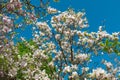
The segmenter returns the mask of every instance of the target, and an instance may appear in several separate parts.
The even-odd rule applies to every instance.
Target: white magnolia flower
[[[82,70],[82,72],[85,72],[89,70],[89,67],[83,67]]]
[[[60,34],[56,34],[55,37],[58,41],[60,38]]]
[[[50,31],[50,28],[46,22],[37,22],[36,24],[39,28],[41,30],[46,31]]]
[[[65,72],[71,72],[71,68],[72,67],[68,66],[64,68],[63,71],[63,72],[67,73]]]
[[[57,10],[58,9],[52,8],[50,6],[47,8],[47,12],[50,14],[54,14],[58,12],[61,12]]]
[[[93,45],[94,41],[95,40],[89,39],[87,39],[88,45],[91,46]]]
[[[3,16],[3,21],[4,23],[9,25],[12,24],[12,20],[7,16]]]
[[[99,79],[101,75],[101,79],[102,78],[107,74],[105,70],[101,68],[97,68],[96,71],[94,68],[91,74],[90,72],[90,77],[93,78]]]
[[[78,73],[75,71],[76,72],[72,72],[72,78],[77,77],[78,77]]]
[[[51,61],[48,65],[51,67],[54,67],[54,63],[52,62]]]
[[[38,58],[39,56],[40,58],[41,53],[42,52],[38,49],[34,52],[33,56]]]
[[[88,54],[80,54],[76,55],[76,61],[78,61],[82,62],[88,60],[89,56]]]
[[[13,77],[17,75],[17,68],[12,67],[14,68],[10,69],[8,75],[12,77]]]
[[[78,69],[77,65],[72,65],[71,67],[72,69],[77,70]]]
[[[35,80],[39,80],[40,79],[40,75],[39,74],[35,74],[34,78]]]
[[[27,62],[26,61],[22,61],[20,64],[22,68],[27,66]]]
[[[6,33],[12,31],[12,29],[6,26],[4,26],[2,30],[2,31]]]
[[[104,64],[105,64],[107,68],[111,68],[112,67],[112,63],[110,62],[105,61]]]

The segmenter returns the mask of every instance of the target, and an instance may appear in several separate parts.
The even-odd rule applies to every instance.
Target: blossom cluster
[[[51,53],[55,55],[51,63],[52,66],[54,62],[55,63],[58,70],[57,72],[58,78],[64,78],[64,76],[60,76],[64,73],[65,75],[69,75],[69,77],[67,78],[74,79],[94,79],[98,79],[98,77],[100,77],[101,72],[99,72],[99,71],[99,67],[98,70],[93,70],[93,73],[88,73],[90,72],[89,63],[94,63],[94,61],[89,61],[92,59],[90,59],[94,52],[97,56],[102,50],[104,53],[104,50],[110,53],[114,52],[114,48],[111,46],[112,44],[107,41],[109,41],[114,43],[119,41],[119,38],[120,32],[116,32],[111,34],[107,33],[107,31],[103,30],[102,26],[100,26],[98,32],[90,32],[84,31],[81,29],[88,27],[88,22],[85,16],[85,13],[83,12],[79,12],[77,13],[70,9],[71,10],[66,11],[52,17],[51,19],[51,23],[52,27],[47,24],[47,22],[39,22],[36,24],[40,31],[40,34],[36,34],[39,36],[34,36],[34,40],[39,44],[43,43],[42,42],[37,40],[40,39],[45,40],[48,42],[52,42],[52,44],[56,45],[56,46]],[[116,68],[111,68],[112,64],[113,63],[109,63],[105,62],[104,64],[105,64],[108,70],[109,67],[109,69],[113,70]],[[113,76],[109,74],[101,68],[100,69],[100,70],[104,71],[102,72],[103,74],[112,76],[112,79],[117,79],[115,75],[118,75],[116,74]],[[102,80],[106,79],[110,79],[111,78],[106,78],[106,76],[102,76]],[[74,69],[72,68],[73,64],[76,65],[77,69]],[[96,76],[91,76],[97,71],[98,71],[95,75],[97,74],[97,78]],[[91,74],[88,78],[87,74]],[[47,34],[47,37],[42,37],[46,35],[45,34]],[[85,67],[81,66],[84,65]],[[46,43],[44,42],[43,42],[44,44]],[[102,55],[101,53],[100,55]],[[44,32],[44,35],[43,33]],[[40,38],[41,37],[43,38]],[[79,69],[80,68],[82,69]],[[81,71],[83,72],[80,72]]]
[[[25,43],[24,43],[28,48],[29,49],[31,50],[27,52],[20,53],[19,48],[18,46],[11,45],[11,48],[7,47],[8,48],[3,51],[8,52],[0,55],[3,57],[0,57],[0,59],[4,59],[2,60],[7,63],[3,64],[6,66],[1,65],[4,67],[6,67],[6,70],[9,72],[7,73],[6,73],[8,77],[13,78],[17,77],[17,79],[26,79],[30,80],[28,79],[41,80],[50,80],[50,78],[48,74],[47,75],[46,70],[44,67],[43,69],[41,68],[47,65],[44,65],[44,64],[48,64],[48,62],[50,62],[46,60],[49,60],[49,57],[44,50],[40,50],[37,48],[35,48],[35,45],[30,45],[30,43],[28,43],[25,39]],[[42,62],[47,61],[44,63]],[[48,67],[50,66],[48,65],[47,66]],[[9,54],[7,53],[9,52]],[[21,75],[23,76],[20,76]],[[18,77],[19,76],[21,77]]]
[[[14,27],[13,20],[12,21],[11,17],[5,16],[5,14],[1,14],[0,17],[1,20],[0,25],[0,52],[2,53],[4,47],[10,45],[8,43],[12,42],[10,41],[8,41],[8,37],[5,36],[9,35],[7,34],[13,30],[13,25]],[[11,37],[12,39],[12,34]]]
[[[119,79],[115,77],[115,74],[112,74],[115,72],[111,72],[109,73],[108,71],[108,74],[106,70],[105,72],[105,70],[101,68],[98,68],[94,70],[95,69],[93,69],[92,73],[88,74],[90,75],[90,78],[95,79],[106,80],[104,79],[111,80],[116,80]],[[115,71],[116,71],[116,70],[115,69]]]
[[[47,23],[45,22],[38,22],[35,24],[39,27],[41,36],[43,36],[47,35],[47,36],[51,35],[51,30]]]
[[[6,16],[3,16],[2,20],[3,24],[1,27],[4,28],[1,30],[5,33],[9,33],[8,32],[12,31],[13,23],[13,22],[10,17]]]
[[[86,18],[84,17],[85,15],[85,13],[80,12],[76,13],[72,10],[67,11],[63,12],[62,13],[56,16],[53,16],[51,20],[51,23],[54,28],[55,26],[55,30],[61,33],[62,30],[61,29],[63,26],[64,28],[65,29],[72,27],[71,28],[73,27],[73,29],[80,28],[84,28],[88,27],[88,22]]]
[[[10,0],[10,1],[7,5],[7,9],[8,11],[12,11],[16,9],[20,9],[22,6],[21,2],[19,1],[21,0]]]

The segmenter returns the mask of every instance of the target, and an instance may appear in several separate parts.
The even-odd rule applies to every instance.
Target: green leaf
[[[108,46],[109,42],[108,38],[105,43],[106,46]]]
[[[118,41],[117,41],[113,42],[112,48],[113,47],[115,47],[118,43]]]
[[[119,51],[116,49],[114,49],[114,52],[118,54]]]
[[[108,47],[104,47],[103,51],[108,52]]]
[[[23,79],[22,76],[23,75],[20,69],[19,71],[18,69],[16,78],[19,79]]]
[[[105,46],[104,43],[103,44],[101,41],[100,46],[104,47]]]
[[[119,52],[116,54],[120,56],[120,52]]]

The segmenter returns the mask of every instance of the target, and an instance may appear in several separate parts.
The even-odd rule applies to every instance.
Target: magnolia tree
[[[60,80],[64,79],[77,80],[87,80],[91,79],[102,80],[117,80],[119,77],[119,63],[117,64],[112,63],[106,60],[102,59],[101,62],[97,62],[97,65],[93,59],[94,58],[98,55],[98,57],[99,59],[101,55],[104,55],[103,52],[107,54],[108,53],[115,53],[119,54],[120,50],[120,46],[119,37],[120,33],[118,32],[117,32],[110,34],[106,32],[106,31],[102,29],[102,26],[100,26],[98,32],[88,32],[82,29],[89,27],[88,26],[88,22],[85,16],[85,13],[83,12],[74,12],[74,11],[70,9],[67,11],[59,13],[61,14],[55,15],[51,18],[51,25],[48,25],[47,22],[37,22],[36,25],[39,30],[40,31],[35,30],[37,28],[34,28],[35,31],[34,33],[34,37],[33,41],[34,41],[40,46],[39,48],[45,51],[40,53],[39,54],[38,52],[39,58],[41,53],[43,54],[47,52],[48,54],[52,56],[52,60],[48,65],[56,69],[55,74],[56,74],[55,77],[51,78],[52,79],[56,79]],[[116,58],[114,57],[115,59],[115,63],[117,60],[117,56]],[[52,50],[47,47],[51,46]],[[37,55],[36,54],[32,54],[35,55]]]
[[[33,33],[33,39],[29,41],[25,40],[22,36],[21,38],[22,42],[18,43],[15,45],[11,41],[11,45],[3,48],[4,54],[1,54],[0,57],[1,64],[0,69],[1,69],[0,76],[1,78],[11,80],[9,79],[26,80],[95,80],[118,80],[120,77],[119,75],[120,71],[119,55],[120,53],[120,41],[119,43],[120,32],[117,32],[110,34],[103,30],[102,26],[100,26],[98,31],[96,32],[88,32],[85,28],[89,27],[87,19],[85,16],[85,12],[76,12],[71,9],[66,10],[68,11],[61,12],[58,10],[50,7],[46,7],[48,8],[45,8],[48,14],[54,14],[51,18],[51,20],[47,20],[41,21],[42,20],[36,17],[35,17],[31,20],[28,16],[23,16],[28,19],[30,19],[25,21],[30,21],[33,27],[32,29]],[[2,19],[5,26],[10,25],[14,25],[13,20],[8,17],[1,14]],[[8,32],[12,30],[10,28],[6,30],[3,26],[2,32]],[[11,0],[9,6],[11,3],[14,7],[13,2],[17,1],[18,0]],[[33,14],[36,16],[38,14]],[[26,14],[29,15],[30,13]],[[19,16],[18,13],[17,16]]]

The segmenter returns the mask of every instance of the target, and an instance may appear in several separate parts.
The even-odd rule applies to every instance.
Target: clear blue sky
[[[54,4],[56,3],[52,3],[51,6],[52,6],[59,9],[63,11],[67,9],[69,7],[71,7],[75,9],[76,10],[80,10],[85,9],[87,18],[88,18],[89,23],[90,27],[91,30],[93,31],[97,31],[99,25],[102,25],[103,21],[106,26],[106,30],[111,33],[111,32],[120,31],[120,0],[60,0],[60,3]]]

